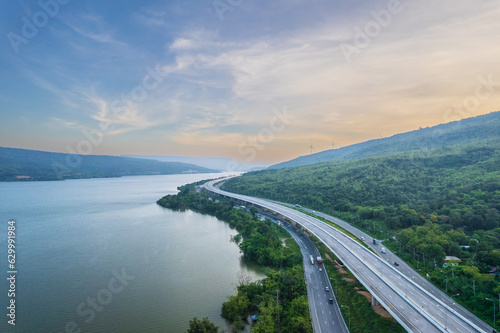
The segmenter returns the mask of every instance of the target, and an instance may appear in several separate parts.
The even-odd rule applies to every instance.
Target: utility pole
[[[341,305],[341,307],[345,307],[348,308],[349,312],[348,310],[348,317],[349,327],[349,331],[351,330],[350,319],[350,308],[347,306]]]
[[[496,327],[496,323],[495,316],[496,308],[495,301],[494,299],[484,298],[487,300],[493,301],[493,323],[494,327]]]

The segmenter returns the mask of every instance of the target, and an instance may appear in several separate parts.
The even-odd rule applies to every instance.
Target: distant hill
[[[213,157],[199,157],[177,156],[148,155],[147,155],[121,155],[124,157],[138,158],[147,159],[151,159],[166,162],[177,162],[194,164],[202,167],[224,171],[253,171],[265,168],[270,164],[260,165],[257,163],[252,163],[240,162],[233,160],[229,158]]]
[[[398,153],[411,152],[416,152],[426,150],[440,149],[450,147],[458,147],[472,143],[479,144],[495,143],[500,141],[500,111],[484,115],[444,124],[395,135],[385,138],[372,140],[337,149],[333,149],[301,157],[285,162],[270,166],[269,169],[276,169],[306,165],[329,161],[355,160],[370,157],[383,156],[387,156]]]
[[[190,173],[206,173],[217,172],[217,170],[201,167],[196,165],[176,162],[163,162],[145,159],[98,155],[78,155],[0,147],[0,181],[51,180],[113,177],[137,175],[175,174]]]

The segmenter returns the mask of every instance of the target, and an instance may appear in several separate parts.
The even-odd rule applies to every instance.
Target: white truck
[[[312,255],[310,255],[310,261],[313,266],[314,264],[314,259]]]

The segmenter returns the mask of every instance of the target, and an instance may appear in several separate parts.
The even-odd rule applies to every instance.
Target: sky
[[[231,158],[240,161],[268,165],[316,152],[492,112],[500,110],[500,3],[496,0],[429,1],[393,0],[348,1],[328,0],[166,0],[162,1],[0,0],[0,146],[68,153],[108,155],[162,155]]]

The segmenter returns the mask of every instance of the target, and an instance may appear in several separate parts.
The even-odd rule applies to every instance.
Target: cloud
[[[346,5],[327,19],[327,12],[314,17],[326,2],[311,5],[308,1],[297,0],[291,8],[285,0],[267,5],[251,3],[238,7],[239,14],[233,12],[234,21],[227,20],[221,25],[211,5],[202,6],[182,3],[141,7],[114,20],[100,12],[59,16],[70,29],[56,28],[63,32],[55,39],[65,50],[39,52],[19,67],[25,77],[60,102],[60,111],[47,116],[62,126],[74,124],[90,127],[103,122],[115,125],[107,134],[129,142],[142,135],[145,141],[159,131],[179,145],[196,145],[205,151],[214,143],[229,147],[236,153],[239,140],[258,133],[269,125],[274,110],[286,106],[295,117],[262,154],[277,159],[293,151],[302,153],[313,140],[316,147],[331,146],[332,137],[339,146],[453,120],[445,117],[447,110],[474,93],[479,77],[492,75],[495,82],[500,80],[500,73],[496,71],[500,46],[492,37],[500,28],[500,10],[495,1],[401,1],[406,5],[401,13],[392,15],[389,23],[371,36],[364,47],[356,46],[355,35],[374,20],[372,12],[385,9],[387,1],[367,2],[357,5]],[[148,74],[147,68],[157,68],[164,80],[139,101],[128,102],[135,88],[141,87]],[[468,116],[490,112],[497,100],[493,97],[482,102]],[[340,46],[352,44],[358,48],[348,62]],[[285,18],[270,22],[273,11],[279,11]],[[213,18],[200,18],[212,9]],[[306,13],[292,9],[301,7]]]
[[[267,111],[273,105],[287,105],[299,115],[293,129],[308,129],[312,138],[317,133],[341,133],[346,131],[343,125],[349,125],[351,132],[364,133],[364,138],[377,137],[380,127],[390,134],[446,121],[442,116],[447,109],[473,92],[478,76],[490,74],[496,66],[500,45],[492,43],[491,32],[500,29],[498,18],[500,11],[489,3],[470,10],[471,4],[454,7],[450,15],[441,8],[453,4],[449,1],[439,5],[426,1],[408,7],[400,14],[394,16],[388,26],[372,39],[369,45],[353,56],[351,63],[347,62],[339,46],[343,43],[354,43],[355,27],[364,27],[372,18],[369,11],[350,23],[325,25],[275,36],[265,36],[246,41],[222,42],[219,36],[205,34],[205,40],[180,37],[170,45],[170,50],[176,53],[176,66],[169,68],[169,72],[179,74],[179,80],[209,87],[226,88],[228,108],[237,104],[239,113],[248,117],[233,117],[235,121],[251,124],[261,117],[261,123],[265,124]],[[475,114],[492,111],[480,106]],[[423,13],[429,16],[427,21],[421,21]],[[394,123],[391,119],[399,119],[401,123]]]
[[[51,119],[59,126],[63,125],[61,126],[72,128],[79,127],[77,123],[75,122],[69,121],[55,117]]]

